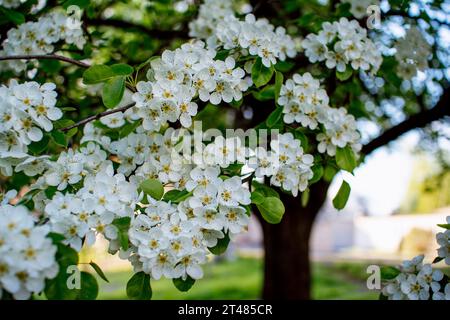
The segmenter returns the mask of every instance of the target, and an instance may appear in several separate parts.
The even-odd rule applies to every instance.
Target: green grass
[[[208,263],[204,268],[205,275],[203,279],[194,284],[190,291],[186,293],[179,292],[173,285],[171,281],[166,279],[152,281],[153,299],[255,299],[259,299],[262,285],[262,263],[260,259],[240,258],[234,261],[224,261]],[[378,296],[377,292],[371,292],[364,288],[366,276],[365,271],[366,266],[361,264],[346,264],[344,268],[340,265],[323,264],[315,263],[313,267],[313,283],[312,294],[314,299],[376,299]],[[100,289],[99,299],[126,299],[126,283],[131,276],[131,272],[111,272],[106,274],[110,282],[109,284],[98,278]]]

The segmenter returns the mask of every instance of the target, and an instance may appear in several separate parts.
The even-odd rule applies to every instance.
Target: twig
[[[60,129],[60,131],[64,132],[76,127],[83,125],[87,123],[98,119],[104,116],[105,116],[116,113],[125,111],[135,105],[135,102],[133,102],[129,104],[119,108],[108,110],[86,118],[74,124]]]
[[[22,55],[8,56],[0,57],[0,61],[13,60],[34,60],[32,59],[41,60],[58,60],[72,64],[84,68],[88,68],[91,66],[88,64],[74,59],[59,55],[53,54],[49,54],[51,55]]]

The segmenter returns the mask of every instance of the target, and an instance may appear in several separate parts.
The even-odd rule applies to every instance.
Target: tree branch
[[[107,26],[116,28],[127,29],[136,29],[146,34],[155,38],[164,40],[178,38],[187,39],[189,34],[184,30],[164,30],[152,29],[145,26],[122,20],[114,19],[106,19],[97,18],[93,19],[85,19],[85,21],[88,25],[97,26]]]
[[[377,137],[362,147],[362,153],[366,155],[378,148],[387,144],[396,139],[403,134],[413,129],[425,127],[427,125],[432,122],[440,119],[446,116],[450,116],[450,90],[446,89],[440,99],[436,106],[431,109],[416,114],[411,116],[407,119],[399,124],[387,130]]]
[[[32,59],[41,60],[58,60],[72,64],[84,68],[88,68],[91,66],[88,64],[74,59],[59,55],[53,54],[50,54],[46,55],[22,55],[8,56],[0,57],[0,61],[13,60],[34,60]]]
[[[67,127],[62,128],[59,130],[64,132],[76,127],[83,125],[87,123],[98,119],[104,116],[105,116],[116,113],[125,111],[134,106],[136,102],[131,103],[119,108],[107,110],[103,112],[97,114],[86,118],[74,124]]]
[[[13,60],[34,60],[32,59],[41,60],[58,60],[73,64],[79,66],[83,68],[89,68],[90,66],[89,64],[70,58],[64,56],[53,54],[49,54],[51,55],[22,55],[12,56],[0,57],[0,61]],[[133,86],[128,83],[126,83],[126,87],[132,92],[136,92],[136,90]]]

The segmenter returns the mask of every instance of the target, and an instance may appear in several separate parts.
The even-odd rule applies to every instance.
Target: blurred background
[[[425,254],[425,260],[431,262],[436,255],[435,234],[440,231],[436,224],[443,223],[450,214],[450,174],[431,153],[415,150],[420,136],[413,131],[405,135],[388,147],[381,148],[369,156],[363,165],[357,169],[355,176],[345,176],[352,186],[352,195],[344,211],[336,211],[330,202],[339,187],[342,176],[337,174],[330,188],[327,200],[321,210],[314,226],[310,246],[312,262],[312,299],[378,299],[378,292],[367,289],[366,280],[369,275],[366,271],[369,265],[393,265],[421,253]],[[236,239],[224,256],[210,258],[210,262],[204,266],[205,277],[196,283],[188,293],[182,293],[175,289],[171,281],[165,279],[151,282],[155,299],[260,299],[263,281],[263,257],[262,234],[258,219],[253,217],[248,233]],[[93,260],[101,266],[110,282],[106,283],[100,279],[100,299],[126,299],[126,283],[132,274],[129,263],[117,257],[106,254],[106,242],[100,239],[94,247],[83,250],[80,260],[86,262]]]

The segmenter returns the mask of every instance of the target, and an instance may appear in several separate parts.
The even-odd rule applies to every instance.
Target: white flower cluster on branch
[[[27,2],[24,0],[0,0],[0,6],[11,9],[19,7],[22,3]]]
[[[447,284],[442,288],[439,282],[443,279],[444,275],[440,270],[433,269],[430,264],[423,264],[424,255],[420,255],[410,260],[404,261],[400,267],[400,273],[393,280],[389,281],[383,289],[382,293],[391,300],[428,300],[431,298],[434,300],[450,300],[450,284]]]
[[[368,8],[371,6],[379,6],[381,1],[377,0],[341,0],[342,3],[349,3],[350,5],[350,12],[355,18],[360,19],[361,19],[368,15]]]
[[[6,203],[10,200],[6,197],[0,205],[0,298],[4,290],[11,294],[15,299],[29,299],[32,293],[40,293],[44,288],[46,279],[54,278],[58,272],[58,265],[55,260],[56,246],[53,245],[51,239],[47,238],[50,229],[48,225],[37,226],[35,219],[26,207],[22,206],[13,206]],[[11,192],[6,196],[12,196]]]
[[[307,188],[308,182],[313,176],[313,172],[311,168],[313,164],[314,160],[312,155],[304,153],[300,140],[294,138],[293,133],[286,133],[279,136],[279,139],[271,141],[271,151],[260,147],[256,149],[255,153],[256,165],[255,176],[259,178],[266,177],[270,177],[270,184],[282,188],[287,191],[291,192],[296,197],[299,191],[302,192]]]
[[[329,105],[329,99],[325,90],[320,87],[320,82],[312,77],[310,73],[301,74],[295,74],[292,79],[288,79],[281,88],[278,104],[283,106],[284,122],[288,124],[297,123],[304,127],[317,132],[318,150],[321,153],[326,153],[331,156],[335,156],[337,147],[343,148],[349,145],[356,154],[361,150],[360,135],[356,127],[356,122],[353,116],[348,114],[346,108],[331,108]]]
[[[206,39],[215,34],[217,25],[221,21],[222,21],[227,17],[236,15],[233,6],[233,1],[206,0],[199,6],[199,12],[197,18],[189,23],[189,36],[194,37],[192,38]]]
[[[16,28],[9,30],[7,34],[7,38],[3,41],[0,56],[31,55],[40,55],[53,53],[56,49],[58,44],[62,41],[67,44],[72,44],[81,50],[86,42],[83,35],[82,24],[75,16],[68,16],[62,11],[54,11],[40,17],[36,22],[27,22],[20,25]],[[26,69],[26,62],[18,60],[0,63],[0,69],[11,69],[19,72]]]
[[[450,265],[450,230],[448,229],[443,232],[438,233],[436,236],[436,240],[439,246],[440,246],[438,250],[438,257],[439,257],[444,260],[447,265]],[[447,224],[449,224],[450,226],[450,216],[448,216],[446,220],[447,220]]]
[[[102,167],[97,173],[89,175],[84,179],[83,187],[75,194],[67,193],[56,193],[50,201],[46,201],[45,212],[49,216],[51,225],[54,232],[64,235],[66,239],[64,242],[68,244],[76,250],[80,252],[82,245],[82,239],[86,238],[86,245],[92,245],[95,241],[97,233],[104,235],[106,239],[113,240],[117,239],[117,227],[112,224],[114,218],[129,217],[133,217],[135,206],[139,199],[136,185],[126,181],[125,176],[121,174],[115,174],[111,163],[107,162],[102,162]],[[96,149],[89,150],[84,149],[78,154],[85,158],[76,160],[84,160],[85,166],[99,159],[91,159],[97,155],[93,152],[90,155],[85,153],[90,151],[99,150],[98,146],[95,148],[93,143],[87,147]],[[51,172],[47,177],[47,180],[54,179]],[[81,172],[83,169],[83,163],[81,163]]]
[[[206,40],[209,48],[216,48],[220,47],[227,50],[236,50],[239,55],[245,56],[249,55],[258,56],[262,59],[262,63],[267,67],[276,64],[277,60],[285,61],[286,57],[292,58],[296,56],[297,52],[294,41],[290,36],[286,34],[286,30],[282,27],[275,28],[267,19],[256,19],[254,15],[250,14],[245,16],[245,20],[241,20],[235,16],[231,2],[227,2],[214,0],[208,0],[200,7],[198,19],[190,23],[190,36]]]
[[[398,74],[405,80],[409,80],[416,76],[418,71],[422,71],[428,69],[428,60],[431,54],[431,47],[422,34],[418,27],[411,26],[407,31],[405,36],[397,41],[395,45],[396,52],[395,57],[399,64],[397,70]]]
[[[219,167],[207,167],[203,169],[197,167],[190,172],[188,186],[193,195],[177,205],[148,198],[149,204],[145,209],[145,213],[138,215],[132,224],[130,231],[130,240],[133,245],[132,254],[129,258],[137,271],[143,270],[157,280],[162,276],[169,278],[180,278],[184,279],[188,276],[194,279],[199,279],[204,275],[200,265],[206,262],[207,248],[216,246],[219,239],[223,239],[226,235],[231,237],[246,230],[249,220],[248,212],[242,205],[250,205],[250,192],[243,187],[240,177],[236,176],[223,180],[219,177],[220,171]]]
[[[204,42],[199,41],[185,44],[175,51],[165,50],[161,58],[151,62],[152,70],[150,81],[138,83],[137,88],[138,92],[133,95],[133,99],[136,103],[138,110],[137,114],[143,119],[143,126],[145,130],[155,131],[159,130],[161,126],[169,121],[174,122],[179,119],[183,126],[188,127],[192,124],[191,117],[197,114],[197,104],[193,101],[196,96],[202,101],[208,101],[216,105],[223,101],[228,103],[234,100],[239,101],[242,97],[242,92],[247,90],[249,83],[244,79],[245,73],[243,69],[235,66],[235,60],[230,56],[224,61],[214,59],[217,52],[204,48]]]
[[[365,71],[369,70],[373,73],[377,72],[382,62],[382,57],[379,51],[373,42],[368,38],[366,29],[362,28],[356,20],[350,20],[342,18],[338,21],[332,23],[328,22],[322,23],[322,30],[317,34],[309,34],[302,43],[306,55],[312,63],[324,61],[328,69],[335,69],[340,72],[344,72],[349,65],[355,70],[361,69]]]
[[[447,276],[439,269],[433,269],[432,265],[423,263],[424,256],[420,255],[410,260],[404,261],[399,268],[399,273],[393,280],[388,280],[381,293],[386,297],[391,300],[450,300],[450,283]],[[436,239],[439,246],[438,251],[438,257],[434,262],[444,260],[446,265],[450,265],[450,231],[448,227],[450,224],[450,216],[446,217],[447,223],[445,232],[440,232],[436,235]]]
[[[41,85],[36,82],[27,82],[20,84],[13,79],[8,86],[0,86],[0,170],[3,175],[10,176],[14,165],[18,165],[21,161],[28,158],[27,152],[29,143],[40,141],[43,137],[43,131],[50,132],[53,128],[52,121],[59,120],[62,116],[62,112],[59,108],[55,107],[57,94],[53,83],[48,83]]]

